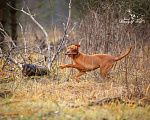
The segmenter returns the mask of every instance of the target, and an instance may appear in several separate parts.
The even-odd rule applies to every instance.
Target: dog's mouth
[[[67,57],[72,57],[72,55],[76,55],[76,53],[66,53],[64,54],[69,56]]]
[[[73,55],[69,54],[68,53],[68,57],[71,57]]]

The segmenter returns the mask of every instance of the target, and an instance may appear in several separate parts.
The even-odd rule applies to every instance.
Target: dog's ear
[[[81,45],[77,44],[74,46],[81,47],[79,46]]]

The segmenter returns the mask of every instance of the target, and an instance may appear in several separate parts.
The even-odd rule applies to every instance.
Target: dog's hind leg
[[[108,81],[107,74],[110,69],[113,69],[111,68],[115,65],[113,64],[107,64],[105,67],[101,66],[100,69],[100,73],[104,78],[107,83]]]
[[[75,79],[76,79],[76,80],[79,84],[80,80],[77,78],[80,76],[81,76],[87,72],[80,72],[72,77]]]

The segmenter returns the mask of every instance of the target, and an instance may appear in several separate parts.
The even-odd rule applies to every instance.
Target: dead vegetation
[[[50,40],[51,57],[56,58],[49,70],[49,75],[26,77],[22,75],[21,63],[23,65],[25,60],[21,56],[26,56],[26,64],[45,65],[47,68],[49,60],[44,63],[44,59],[49,57],[49,53],[47,51],[47,46],[45,37],[36,27],[31,30],[30,29],[30,25],[26,25],[24,29],[29,31],[24,32],[24,38],[20,32],[19,45],[1,54],[0,65],[0,119],[86,119],[140,119],[150,119],[150,50],[150,27],[148,22],[140,24],[121,24],[117,21],[123,17],[120,12],[118,19],[113,18],[115,9],[109,9],[105,12],[111,14],[98,14],[102,11],[94,11],[89,9],[90,12],[82,19],[76,27],[70,23],[71,31],[68,35],[56,30],[56,29],[47,34],[50,36]],[[72,77],[77,71],[73,69],[66,69],[62,70],[57,67],[60,65],[67,64],[73,62],[65,56],[66,47],[72,44],[81,44],[80,51],[86,54],[107,53],[114,57],[117,57],[123,54],[128,50],[131,45],[133,47],[131,54],[127,57],[116,63],[113,69],[109,72],[110,83],[106,83],[100,75],[99,73],[100,69],[88,73],[80,78],[81,82],[77,83]],[[103,106],[94,105],[89,107],[89,103],[100,100],[108,100],[99,104]],[[119,98],[118,100],[112,101],[108,98]],[[26,42],[26,47],[23,39],[25,38]],[[61,45],[62,51],[58,51]],[[121,99],[126,102],[121,103]],[[9,36],[5,36],[7,40]],[[62,42],[65,38],[66,42]],[[37,71],[35,70],[33,74]]]

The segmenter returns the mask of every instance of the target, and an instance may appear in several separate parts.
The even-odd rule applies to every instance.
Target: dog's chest
[[[94,57],[89,56],[86,56],[82,57],[74,59],[73,60],[75,64],[80,66],[83,70],[88,71],[89,71],[99,68],[99,62],[98,64],[99,59],[95,59]]]
[[[91,58],[90,56],[87,60],[86,57],[82,57],[80,58],[73,59],[74,63],[80,65],[80,66],[84,66],[84,67],[89,65],[93,65],[91,64],[95,62],[91,60]]]
[[[74,63],[82,66],[84,64],[84,60],[80,59],[74,59],[74,61],[73,59]]]

